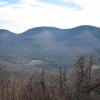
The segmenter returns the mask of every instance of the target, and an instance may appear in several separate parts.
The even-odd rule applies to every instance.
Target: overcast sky
[[[7,29],[14,32],[19,33],[20,33],[27,30],[28,29],[35,27],[44,26],[51,26],[61,28],[70,28],[81,25],[91,25],[100,27],[100,5],[99,0],[0,0],[0,29]]]

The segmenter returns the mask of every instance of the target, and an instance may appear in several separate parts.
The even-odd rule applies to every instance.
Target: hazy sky
[[[19,33],[24,31],[30,28],[41,26],[52,26],[60,28],[69,28],[81,25],[92,25],[100,27],[100,5],[99,0],[0,0],[0,29],[7,29],[11,31]]]

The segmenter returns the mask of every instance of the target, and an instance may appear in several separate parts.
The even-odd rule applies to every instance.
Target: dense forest
[[[62,66],[58,68],[54,69],[47,69],[43,67],[36,70],[32,70],[32,73],[21,71],[5,71],[3,66],[0,65],[0,100],[100,100],[100,68],[98,69],[92,66],[94,66],[94,62],[92,57],[88,57],[80,56],[76,63],[73,66],[73,68],[68,68],[66,64],[66,66]]]

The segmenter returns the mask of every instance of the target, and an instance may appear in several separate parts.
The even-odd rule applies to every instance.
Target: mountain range
[[[43,63],[43,62],[51,64],[66,64],[70,62],[75,60],[75,58],[82,54],[87,55],[93,55],[91,54],[98,56],[100,55],[100,28],[88,25],[82,25],[84,26],[79,26],[74,28],[66,29],[61,29],[53,27],[38,27],[30,29],[22,33],[18,34],[8,31],[9,30],[0,29],[0,59],[6,61],[12,62],[12,63],[31,64],[35,61],[36,62]]]

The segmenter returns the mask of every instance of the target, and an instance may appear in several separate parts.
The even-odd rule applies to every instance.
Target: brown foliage
[[[0,100],[100,100],[100,76],[93,84],[91,73],[91,68],[93,64],[92,60],[92,56],[91,58],[87,60],[85,57],[81,56],[80,57],[78,61],[77,60],[76,66],[74,70],[75,72],[73,81],[69,81],[71,80],[67,78],[68,73],[67,75],[68,68],[67,70],[66,67],[59,68],[59,70],[52,74],[51,71],[44,70],[44,67],[40,72],[36,73],[33,73],[33,75],[26,74],[22,72],[2,73],[2,71],[0,71],[0,75],[4,77],[2,78],[0,78]]]

